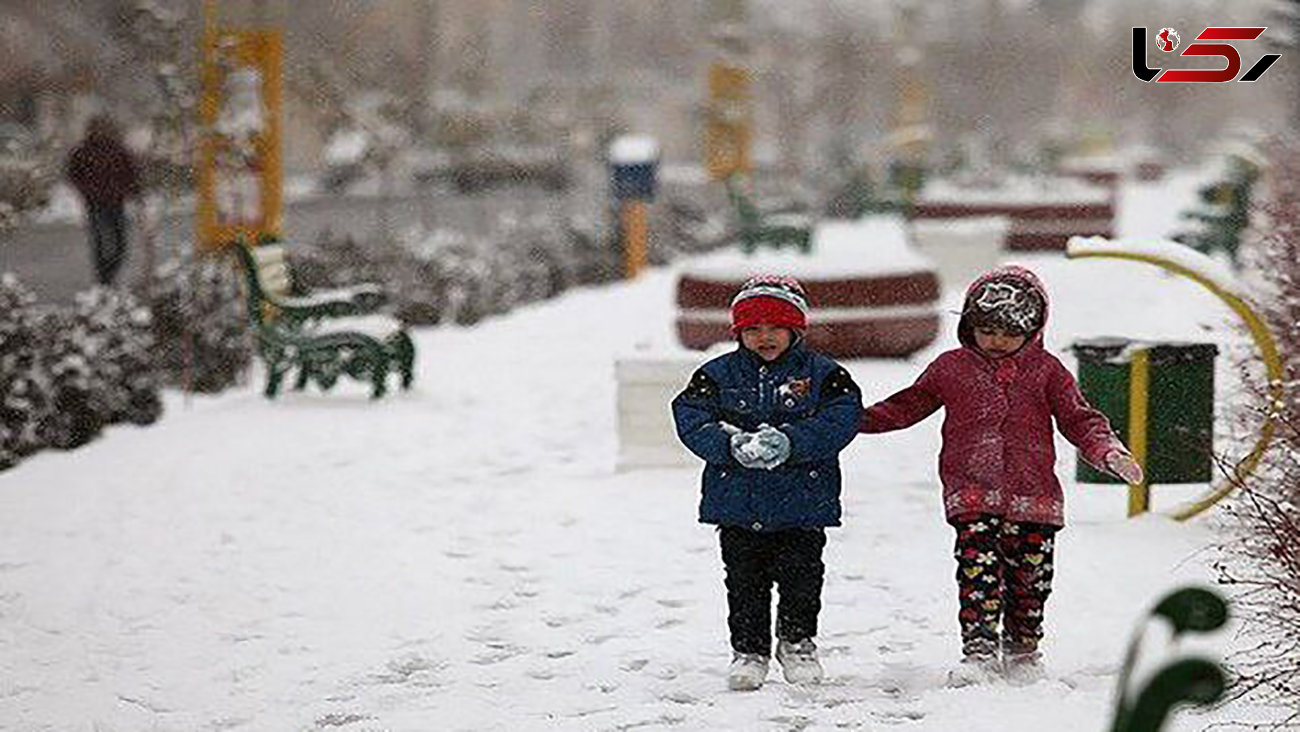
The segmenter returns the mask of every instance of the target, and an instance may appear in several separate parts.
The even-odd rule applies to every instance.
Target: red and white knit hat
[[[760,275],[747,280],[731,303],[731,329],[734,334],[744,328],[765,325],[789,328],[802,332],[807,329],[808,303],[806,293],[798,281],[790,277],[770,275]]]

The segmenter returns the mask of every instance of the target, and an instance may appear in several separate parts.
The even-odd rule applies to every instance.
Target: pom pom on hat
[[[803,332],[807,327],[808,304],[806,293],[798,281],[790,277],[762,275],[747,280],[731,302],[731,329],[734,334],[744,328],[766,325],[788,328]]]

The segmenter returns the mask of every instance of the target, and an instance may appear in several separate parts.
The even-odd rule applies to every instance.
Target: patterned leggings
[[[1007,521],[997,516],[981,515],[955,523],[957,534],[954,551],[958,566],[956,577],[959,585],[960,623],[964,655],[995,655],[1000,644],[1005,653],[1030,653],[1036,650],[1042,635],[1044,605],[1050,593],[1053,574],[1053,543],[1057,527],[1045,524]]]

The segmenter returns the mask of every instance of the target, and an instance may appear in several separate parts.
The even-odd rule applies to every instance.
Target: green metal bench
[[[791,246],[807,254],[811,249],[812,219],[804,214],[792,212],[761,212],[746,193],[741,176],[731,176],[725,180],[728,197],[737,214],[741,247],[747,253],[753,253],[760,245],[768,245],[778,248]]]
[[[395,370],[400,374],[402,389],[408,389],[413,379],[414,345],[400,320],[375,312],[385,301],[381,288],[370,284],[293,296],[289,294],[291,280],[288,262],[282,244],[264,244],[254,248],[242,244],[234,246],[245,274],[249,315],[267,371],[266,397],[275,398],[286,375],[297,369],[294,389],[303,390],[310,380],[327,392],[342,375],[371,382],[373,399],[386,394],[388,374]]]

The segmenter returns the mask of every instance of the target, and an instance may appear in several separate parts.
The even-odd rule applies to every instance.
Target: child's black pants
[[[760,532],[737,527],[723,526],[720,530],[721,551],[726,573],[725,583],[729,609],[728,622],[732,649],[740,653],[770,655],[772,634],[771,611],[773,585],[777,585],[779,596],[775,637],[793,642],[816,636],[824,574],[822,554],[826,541],[825,529],[818,528]]]

